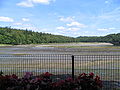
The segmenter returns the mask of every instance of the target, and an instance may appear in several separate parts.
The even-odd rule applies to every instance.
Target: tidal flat
[[[8,46],[10,45],[6,46],[0,46],[0,54],[5,54],[16,55],[37,54],[66,54],[81,55],[116,55],[120,54],[120,46],[113,46],[112,44],[108,43],[51,43],[47,44],[38,44],[24,45],[20,45]]]

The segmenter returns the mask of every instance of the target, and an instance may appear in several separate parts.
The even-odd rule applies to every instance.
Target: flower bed
[[[102,88],[102,81],[101,81],[99,76],[95,76],[94,73],[88,73],[90,74],[83,73],[76,77],[74,80],[70,77],[69,77],[64,80],[60,80],[56,81],[52,80],[51,76],[52,76],[54,75],[48,72],[42,74],[37,76],[35,76],[30,72],[26,72],[24,76],[21,78],[20,78],[16,75],[15,74],[11,75],[3,75],[1,72],[0,77],[0,90],[100,90],[98,89]]]

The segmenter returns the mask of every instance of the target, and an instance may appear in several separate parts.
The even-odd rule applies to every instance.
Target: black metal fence
[[[72,75],[73,79],[75,75],[79,75],[79,74],[84,72],[86,73],[93,72],[97,75],[102,76],[100,77],[104,80],[107,80],[120,81],[120,56],[118,55],[78,55],[60,54],[39,54],[33,54],[31,55],[0,55],[0,71],[1,69],[4,73],[5,74],[12,74],[14,73],[20,76],[22,76],[24,72],[33,72],[35,75],[40,74],[45,72],[49,72],[55,74],[67,74]]]

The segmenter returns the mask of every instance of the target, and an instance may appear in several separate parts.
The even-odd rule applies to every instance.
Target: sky
[[[26,29],[38,32],[51,33],[51,34],[68,36],[72,37],[85,36],[104,36],[110,34],[116,33],[120,33],[120,0],[0,0],[0,27],[10,27],[20,29]]]

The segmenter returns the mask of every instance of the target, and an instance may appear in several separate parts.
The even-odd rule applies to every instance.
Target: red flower
[[[35,79],[36,82],[40,82],[44,79],[38,77],[38,78]]]
[[[79,75],[82,76],[82,77],[88,75],[86,73],[83,73]]]
[[[87,76],[87,74],[85,73],[81,73],[83,74],[79,74],[78,79],[80,79]]]
[[[89,77],[92,78],[94,77],[94,73],[90,72],[92,73],[89,73]]]
[[[73,79],[70,77],[65,80],[68,82],[73,82]]]
[[[92,72],[88,74],[91,76],[94,76],[94,73]]]
[[[102,87],[102,81],[101,81],[99,76],[96,76],[95,79],[96,84],[100,87]]]
[[[51,77],[49,76],[54,75],[48,72],[47,72],[43,74],[43,76],[47,77]]]
[[[95,81],[97,81],[101,79],[99,78],[101,77],[97,76],[95,77]]]
[[[10,79],[11,77],[11,75],[5,75],[6,80],[7,79]]]
[[[18,76],[14,74],[13,73],[11,77],[15,79],[18,79]]]
[[[60,87],[60,86],[64,85],[65,81],[63,80],[60,81],[56,83],[56,87]]]

